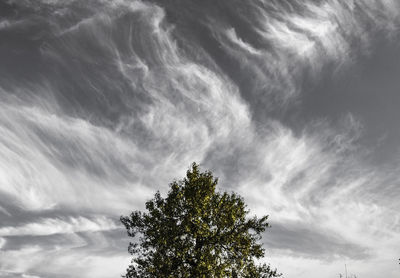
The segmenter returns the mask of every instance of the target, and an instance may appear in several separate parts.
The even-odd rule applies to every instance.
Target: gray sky
[[[349,272],[363,278],[398,277],[400,270],[397,260],[400,256],[400,181],[397,174],[400,169],[400,91],[400,3],[396,0],[375,1],[371,0],[282,1],[266,0],[166,0],[152,1],[118,0],[19,0],[12,1],[2,0],[0,4],[0,276],[34,278],[101,278],[120,277],[130,261],[127,251],[128,239],[118,220],[119,216],[144,207],[144,202],[158,190],[165,193],[171,180],[182,178],[193,160],[218,175],[221,190],[233,190],[244,197],[252,212],[258,215],[269,214],[272,226],[263,237],[267,253],[266,260],[289,278],[339,277],[346,263]]]

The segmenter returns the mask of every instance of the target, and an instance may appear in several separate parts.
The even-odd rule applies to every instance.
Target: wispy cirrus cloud
[[[109,199],[109,206],[116,207],[119,194],[109,194],[107,186],[111,179],[116,191],[127,191],[127,179],[131,177],[130,184],[135,183],[130,168],[134,164],[132,152],[136,147],[122,138],[118,143],[114,134],[107,130],[93,125],[86,121],[57,115],[45,109],[36,107],[13,107],[10,103],[6,108],[3,103],[2,115],[4,124],[1,129],[3,134],[1,151],[2,155],[0,181],[2,194],[7,194],[10,202],[25,209],[41,210],[64,204],[73,204],[79,199],[78,206],[91,207],[97,203],[106,209],[107,205],[98,203],[99,199],[105,200]],[[112,172],[108,170],[111,165],[116,166],[120,165],[117,171]],[[92,194],[95,187],[96,195]]]
[[[236,10],[246,9],[246,15],[231,10],[239,20],[253,26],[248,30],[242,25],[237,24],[234,20],[218,24],[211,20],[209,27],[232,60],[236,60],[243,76],[251,72],[251,82],[244,81],[243,89],[252,91],[258,100],[264,99],[263,107],[273,111],[275,106],[282,107],[296,103],[299,98],[299,94],[307,94],[307,85],[316,84],[330,74],[334,78],[344,75],[362,60],[366,60],[374,52],[376,42],[375,37],[384,36],[389,40],[396,38],[399,23],[398,16],[399,7],[397,1],[349,1],[345,3],[336,0],[320,2],[300,1],[286,1],[278,2],[260,0],[247,4],[235,3],[240,7]],[[234,80],[243,82],[240,77],[235,76]]]
[[[108,230],[116,229],[118,227],[115,222],[108,219],[104,217],[98,217],[94,219],[90,219],[82,217],[75,218],[71,218],[63,219],[57,218],[43,219],[37,222],[33,223],[28,223],[24,225],[15,227],[11,226],[1,227],[0,230],[0,236],[28,236],[26,235],[35,236],[43,236],[55,234],[71,233],[84,232],[90,232]]]

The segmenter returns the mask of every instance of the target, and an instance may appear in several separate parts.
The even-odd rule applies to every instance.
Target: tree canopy
[[[255,217],[248,217],[249,212],[246,208],[243,198],[234,193],[221,192],[215,191],[218,181],[209,171],[201,172],[198,165],[193,163],[183,180],[171,182],[168,195],[164,199],[158,191],[153,198],[145,203],[147,212],[135,211],[128,216],[122,216],[120,220],[126,228],[129,237],[137,237],[129,246],[128,250],[133,256],[132,263],[128,268],[125,277],[130,278],[237,278],[267,278],[280,276],[276,270],[272,270],[268,264],[257,264],[256,260],[264,257],[264,250],[259,242],[263,233],[269,226],[266,215],[260,218]]]

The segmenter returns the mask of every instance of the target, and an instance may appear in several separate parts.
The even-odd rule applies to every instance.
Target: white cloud
[[[9,226],[0,228],[0,236],[22,236],[26,235],[41,236],[57,234],[84,232],[90,232],[110,230],[115,229],[118,227],[115,222],[102,216],[91,219],[83,217],[70,217],[66,219],[54,218],[47,218],[35,223],[30,223],[20,226],[15,227]]]
[[[374,39],[378,34],[384,34],[389,39],[394,39],[397,33],[400,11],[398,2],[390,0],[386,1],[342,1],[332,0],[319,2],[303,1],[294,1],[290,4],[286,3],[260,0],[249,3],[246,7],[247,14],[242,16],[241,20],[252,26],[254,31],[258,34],[253,40],[257,42],[257,47],[250,42],[241,38],[236,29],[210,21],[209,27],[226,52],[238,61],[243,70],[243,74],[251,73],[252,82],[247,89],[259,99],[267,98],[266,105],[272,100],[279,105],[287,105],[304,93],[301,89],[305,78],[312,78],[307,82],[317,82],[324,71],[327,67],[333,77],[347,72],[362,57],[370,56],[373,47]]]
[[[139,165],[135,161],[136,145],[104,128],[95,126],[84,120],[57,115],[44,108],[7,105],[3,103],[0,112],[2,119],[1,131],[4,136],[0,139],[0,190],[9,196],[19,207],[36,210],[48,209],[61,204],[67,204],[78,207],[103,207],[105,210],[125,206],[124,201],[120,202],[119,195],[134,197],[149,195],[150,191],[139,184],[133,189],[128,187],[136,185],[134,181],[129,181],[132,169]],[[109,186],[113,186],[115,193],[110,193]],[[114,171],[110,170],[114,167],[119,167]]]
[[[2,248],[6,243],[6,239],[0,237],[0,249],[2,249]]]
[[[319,3],[302,2],[297,2],[299,12],[294,10],[289,12],[282,11],[279,17],[270,19],[270,16],[264,12],[262,21],[266,24],[259,31],[265,36],[282,49],[287,49],[293,54],[306,59],[309,64],[317,70],[321,67],[319,64],[324,63],[326,59],[336,61],[337,64],[349,63],[353,62],[353,48],[355,44],[355,50],[364,54],[368,52],[371,44],[370,37],[378,30],[386,30],[393,33],[392,26],[397,21],[396,14],[398,17],[398,4],[393,1],[385,1],[383,4],[376,1],[350,1],[345,3],[340,1],[332,0]],[[368,21],[374,22],[374,26],[372,29],[368,27]]]
[[[43,249],[38,246],[26,246],[18,250],[12,250],[4,251],[0,250],[0,267],[1,271],[15,273],[13,272],[25,273],[29,269],[39,264],[43,263],[43,257],[40,253],[44,251]]]
[[[22,278],[40,278],[40,276],[26,274],[22,274]]]
[[[46,277],[50,275],[56,276],[61,274],[70,277],[76,277],[89,278],[93,277],[106,278],[122,275],[126,267],[129,263],[130,259],[127,255],[110,254],[98,255],[93,255],[93,249],[89,253],[83,249],[43,249],[37,246],[27,246],[18,250],[0,251],[0,268],[3,273],[33,273],[40,276],[40,273],[44,273]],[[60,273],[65,270],[68,270],[68,273]],[[74,267],[70,268],[72,264]]]

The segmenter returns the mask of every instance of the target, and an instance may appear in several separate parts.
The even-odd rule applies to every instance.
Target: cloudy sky
[[[267,254],[266,261],[290,278],[314,278],[339,277],[347,264],[348,272],[363,278],[392,278],[400,276],[400,177],[400,6],[399,0],[153,0],[0,0],[0,276],[7,278],[101,278],[120,277],[129,262],[128,239],[118,219],[137,209],[158,190],[165,193],[171,180],[182,178],[193,160],[219,177],[221,190],[236,191],[244,197],[252,212],[258,215],[269,214],[272,226],[263,237]]]

